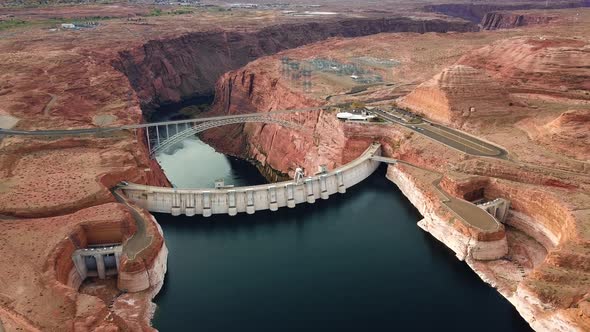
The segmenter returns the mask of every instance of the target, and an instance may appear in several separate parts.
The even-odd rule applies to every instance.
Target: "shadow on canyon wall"
[[[121,52],[119,58],[112,63],[114,67],[126,75],[139,98],[143,109],[147,115],[160,105],[206,95],[213,95],[216,80],[225,72],[239,68],[260,57],[274,54],[281,51],[334,37],[358,37],[387,32],[414,32],[418,33],[455,31],[460,32],[477,31],[478,27],[474,23],[463,21],[451,21],[440,19],[422,20],[400,16],[396,17],[365,18],[338,20],[326,20],[319,22],[294,23],[274,25],[248,32],[219,30],[190,33],[176,38],[150,41],[141,47]]]

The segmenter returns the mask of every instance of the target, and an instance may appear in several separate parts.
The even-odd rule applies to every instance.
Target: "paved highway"
[[[143,128],[170,125],[185,125],[203,122],[237,118],[259,117],[262,115],[272,115],[293,114],[307,112],[316,111],[332,107],[336,107],[340,105],[328,105],[310,108],[287,110],[281,110],[264,113],[251,113],[231,115],[206,117],[195,118],[184,120],[158,122],[110,127],[74,129],[52,130],[40,130],[32,131],[5,129],[0,128],[0,135],[43,136],[72,136],[90,134],[107,133],[117,131]]]
[[[117,201],[118,202],[125,205],[131,213],[136,225],[136,231],[128,241],[123,246],[123,251],[130,260],[134,260],[137,255],[151,244],[153,239],[152,235],[147,235],[147,229],[146,222],[136,206],[130,204],[124,195],[118,187],[116,187],[111,191]]]
[[[377,109],[370,110],[383,119],[403,126],[417,133],[465,153],[478,156],[493,157],[506,159],[507,153],[505,150],[459,131],[434,123],[423,121],[415,123],[409,123],[402,120],[401,115],[395,116],[398,114]]]
[[[505,150],[471,136],[459,131],[437,124],[422,121],[416,124],[405,122],[400,114],[393,112],[388,112],[377,109],[370,110],[385,120],[398,124],[441,143],[458,150],[472,155],[492,157],[505,158],[507,154]],[[111,127],[56,130],[47,130],[29,131],[6,129],[0,129],[0,135],[50,136],[73,136],[91,134],[107,133],[117,131],[169,125],[185,125],[203,122],[237,118],[259,117],[262,113],[250,113],[246,114],[205,117],[184,120],[159,122]],[[291,110],[282,110],[265,113],[262,115],[270,115],[293,114],[314,111],[340,105],[329,105],[325,106]]]

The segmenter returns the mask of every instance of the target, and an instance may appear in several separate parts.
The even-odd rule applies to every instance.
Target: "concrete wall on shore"
[[[454,228],[452,224],[442,218],[437,212],[436,206],[408,175],[394,165],[390,165],[387,174],[387,178],[398,186],[401,191],[418,210],[424,218],[418,222],[418,226],[433,236],[438,240],[443,243],[455,253],[457,258],[462,261],[471,258],[478,260],[491,260],[498,259],[506,255],[508,251],[507,240],[503,231],[500,238],[486,241],[479,240],[475,234],[465,234]]]
[[[160,287],[164,280],[167,269],[167,263],[168,249],[164,243],[151,265],[143,265],[141,269],[134,271],[130,271],[120,270],[119,272],[117,285],[119,289],[128,292],[137,292],[149,289],[151,287]]]
[[[291,208],[300,203],[313,203],[318,199],[328,199],[330,195],[346,192],[346,189],[352,187],[372,174],[381,163],[370,158],[381,154],[380,144],[374,143],[358,158],[351,162],[327,173],[303,178],[301,182],[289,181],[253,186],[222,189],[183,189],[159,187],[131,184],[120,187],[128,199],[138,205],[152,212],[169,213],[173,215],[179,215],[183,214],[189,216],[198,215],[209,216],[213,214],[226,214],[233,215],[244,212],[251,214],[256,211],[265,210],[274,211],[282,207]]]

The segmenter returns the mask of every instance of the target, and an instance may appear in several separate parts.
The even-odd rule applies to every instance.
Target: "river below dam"
[[[163,229],[169,251],[167,275],[162,289],[155,299],[157,306],[153,324],[160,331],[386,331],[530,331],[528,325],[518,314],[509,302],[484,282],[449,250],[415,225],[421,216],[393,183],[386,179],[384,165],[372,176],[343,195],[336,195],[327,200],[275,212],[265,211],[251,215],[200,217],[175,217],[164,214],[154,214]],[[212,187],[215,179],[222,178],[228,183],[238,186],[265,183],[264,179],[253,166],[246,162],[225,156],[199,140],[190,139],[170,154],[162,154],[157,158],[171,181],[176,187]]]

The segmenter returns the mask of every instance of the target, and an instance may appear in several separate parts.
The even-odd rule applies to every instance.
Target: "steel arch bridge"
[[[165,151],[169,149],[176,144],[186,139],[209,129],[233,124],[250,123],[258,123],[277,124],[289,128],[300,130],[307,130],[301,125],[287,120],[274,118],[267,115],[261,115],[259,116],[246,116],[242,117],[238,116],[229,118],[185,125],[183,130],[179,130],[178,125],[159,125],[146,128],[146,132],[150,156],[153,157],[158,153]],[[173,127],[174,134],[170,135],[170,130],[169,126]],[[164,132],[160,133],[160,127],[165,127]],[[155,129],[150,132],[149,128]]]

